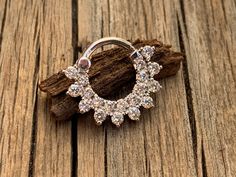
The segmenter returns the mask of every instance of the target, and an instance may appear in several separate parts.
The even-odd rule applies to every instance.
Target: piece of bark
[[[129,86],[134,84],[135,78],[135,71],[132,63],[129,59],[130,52],[122,48],[113,48],[93,55],[91,60],[92,62],[92,66],[89,73],[90,81],[92,87],[97,94],[103,97],[106,97],[111,95],[121,88],[125,86]],[[57,120],[62,120],[67,119],[77,112],[78,108],[78,103],[80,100],[80,98],[73,98],[65,94],[65,92],[68,88],[74,81],[67,78],[62,71],[60,71],[47,79],[41,82],[39,86],[42,91],[49,93],[52,97],[54,103],[51,108],[51,112]],[[155,46],[155,52],[151,60],[157,62],[163,66],[163,68],[159,74],[154,77],[156,79],[160,79],[168,77],[176,74],[180,67],[180,63],[183,59],[183,55],[178,52],[174,52],[170,50],[171,46],[169,45],[165,45],[161,42],[156,40],[148,40],[142,41],[137,39],[133,44],[135,48],[139,48],[143,46],[148,45]]]

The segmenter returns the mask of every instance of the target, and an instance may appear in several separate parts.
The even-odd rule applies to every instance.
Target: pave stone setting
[[[101,125],[110,115],[112,123],[119,127],[124,121],[124,115],[128,115],[131,120],[139,120],[140,114],[140,108],[141,106],[148,109],[154,106],[153,100],[150,96],[150,93],[155,93],[161,89],[161,85],[153,77],[161,71],[162,66],[155,62],[151,62],[150,60],[154,53],[156,47],[149,46],[145,46],[135,51],[130,55],[136,72],[136,82],[133,89],[131,93],[124,98],[116,101],[113,101],[102,98],[96,94],[90,85],[88,73],[90,65],[91,65],[89,60],[85,58],[73,66],[69,66],[66,70],[63,70],[64,74],[70,79],[76,80],[68,89],[67,94],[72,97],[76,97],[81,96],[82,98],[78,106],[80,113],[85,113],[92,109],[94,110],[94,119],[98,125]]]

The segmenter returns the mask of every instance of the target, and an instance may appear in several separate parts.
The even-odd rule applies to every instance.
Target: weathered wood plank
[[[1,17],[0,22],[1,28],[0,61],[0,140],[0,176],[5,177],[11,176],[12,177],[24,177],[29,175],[30,163],[31,141],[33,118],[35,115],[37,85],[38,79],[38,69],[37,52],[39,48],[39,44],[37,40],[39,34],[38,30],[35,30],[37,26],[38,1],[31,1],[31,2],[22,0],[16,3],[12,1],[7,1],[7,5],[1,0]]]
[[[92,114],[78,120],[78,175],[93,176],[93,175],[104,176],[104,172],[107,176],[192,176],[196,176],[196,170],[194,164],[193,149],[191,139],[190,125],[188,119],[186,98],[182,72],[180,72],[177,77],[172,78],[162,82],[164,89],[156,97],[156,104],[161,106],[150,111],[144,111],[141,121],[137,123],[127,121],[119,130],[109,123],[102,127],[95,127],[92,118]],[[164,40],[174,44],[174,47],[178,48],[178,33],[177,18],[174,11],[172,12],[173,5],[169,6],[161,3],[134,3],[130,1],[104,1],[93,4],[89,1],[79,1],[79,26],[79,40],[88,39],[92,41],[103,36],[119,36],[127,39],[146,38],[156,38],[162,35]],[[152,7],[156,7],[152,9],[163,9],[165,10],[151,11]],[[130,12],[129,8],[138,9]],[[100,16],[102,10],[102,17]]]
[[[103,127],[99,127],[95,125],[94,120],[90,118],[94,115],[91,114],[82,116],[78,119],[77,130],[77,147],[78,151],[77,154],[78,159],[77,168],[77,176],[98,177],[105,177],[105,159],[104,155],[105,143],[105,132]],[[97,39],[101,38],[102,34],[102,15],[101,8],[102,10],[102,5],[100,0],[96,1],[90,0],[78,0],[78,39],[80,42],[87,41],[94,41]]]
[[[181,29],[184,39],[184,46],[187,56],[187,67],[189,74],[190,89],[192,94],[193,114],[196,124],[197,158],[198,172],[199,176],[235,176],[236,172],[236,98],[236,46],[236,5],[234,0],[218,1],[213,0],[207,1],[202,0],[198,1],[189,1],[187,0],[183,2],[183,11],[179,13],[181,24]]]
[[[179,74],[175,77],[162,81],[163,88],[160,93],[155,95],[155,101],[156,107],[149,111],[144,111],[140,122],[135,124],[132,122],[124,125],[121,130],[116,130],[112,127],[107,128],[107,152],[108,176],[196,176],[196,170],[194,165],[193,150],[191,139],[190,125],[188,120],[185,90],[183,79],[183,73],[179,71]],[[179,48],[177,18],[175,15],[175,5],[169,1],[145,1],[141,2],[123,1],[110,1],[110,9],[109,13],[110,19],[110,34],[130,38],[142,37],[145,38],[158,38],[166,43],[172,43],[174,48]],[[135,9],[131,11],[130,8]]]
[[[55,121],[50,115],[50,104],[51,104],[47,98],[47,95],[39,91],[38,96],[36,117],[37,119],[35,147],[33,172],[34,176],[53,176],[60,177],[70,176],[72,173],[72,161],[71,122],[69,121],[61,123]],[[40,45],[39,56],[39,80],[43,80],[50,75],[67,66],[73,64],[72,35],[72,7],[71,0],[54,1],[50,0],[48,1],[44,1],[40,3],[40,10],[38,14],[39,17],[38,22],[38,30],[40,30],[40,34],[39,41]]]

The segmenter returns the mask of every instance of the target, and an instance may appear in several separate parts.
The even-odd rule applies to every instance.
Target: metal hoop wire
[[[132,45],[131,43],[121,38],[113,37],[105,37],[107,38],[103,38],[98,40],[91,44],[87,50],[86,50],[81,58],[86,58],[90,59],[89,58],[96,49],[101,47],[105,45],[114,44],[122,47],[129,50],[134,51],[136,50]]]

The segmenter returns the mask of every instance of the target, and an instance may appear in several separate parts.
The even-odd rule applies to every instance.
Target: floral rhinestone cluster
[[[105,99],[96,94],[89,83],[88,67],[82,67],[85,66],[91,65],[90,61],[85,59],[84,61],[79,64],[77,63],[73,66],[69,66],[64,72],[66,76],[70,79],[74,79],[76,81],[72,84],[71,84],[67,92],[71,97],[76,97],[81,96],[81,100],[78,106],[80,113],[84,113],[90,111],[92,108],[94,111],[94,118],[97,124],[100,125],[110,116],[112,123],[119,127],[123,123],[126,113],[131,120],[139,120],[140,114],[140,108],[141,106],[148,109],[154,106],[152,96],[151,98],[150,93],[154,93],[160,90],[161,86],[158,81],[154,80],[154,75],[158,74],[163,67],[156,62],[151,62],[150,60],[154,53],[156,47],[149,46],[145,46],[132,53],[130,58],[132,59],[133,65],[136,71],[136,82],[133,88],[132,92],[125,97],[115,101]]]

